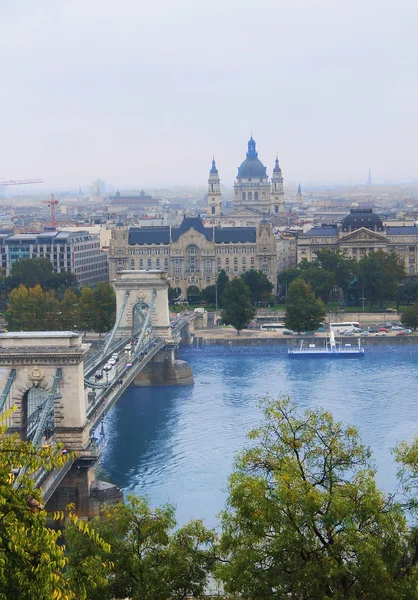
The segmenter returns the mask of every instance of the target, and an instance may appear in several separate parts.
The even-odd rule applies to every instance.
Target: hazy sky
[[[418,177],[418,0],[193,0],[0,0],[0,178],[43,177],[47,183],[85,184],[98,176],[115,185],[157,186],[206,183],[213,153],[223,184],[232,185],[238,165],[245,157],[247,141],[252,130],[260,156],[270,175],[277,151],[286,181],[317,182],[365,182],[369,166],[375,181]]]

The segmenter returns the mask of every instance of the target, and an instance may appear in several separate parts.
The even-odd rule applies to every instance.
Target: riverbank
[[[271,345],[275,345],[291,347],[299,346],[303,339],[305,345],[313,343],[317,345],[321,345],[325,343],[327,337],[326,333],[317,333],[313,336],[299,335],[284,335],[280,332],[271,332],[256,330],[244,330],[238,335],[234,329],[224,328],[215,329],[198,330],[193,337],[192,344],[195,347],[200,347],[212,345],[227,345],[238,346],[249,345],[254,346]],[[409,345],[418,344],[418,334],[414,333],[406,336],[398,336],[394,333],[390,333],[386,336],[375,336],[374,334],[362,337],[356,336],[337,336],[337,340],[344,344],[357,345],[360,338],[362,346],[375,345],[373,346],[390,345],[402,346]]]

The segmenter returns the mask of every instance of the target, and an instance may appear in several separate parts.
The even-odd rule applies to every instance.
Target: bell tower
[[[208,218],[212,218],[221,216],[222,212],[221,192],[220,187],[220,180],[218,171],[216,167],[215,158],[212,161],[212,166],[209,173],[208,186]]]
[[[275,165],[272,176],[271,181],[271,208],[270,212],[272,215],[277,214],[284,212],[284,200],[283,179],[282,172],[279,163],[278,157],[276,155]]]

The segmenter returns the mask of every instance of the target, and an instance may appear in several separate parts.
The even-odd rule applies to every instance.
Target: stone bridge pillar
[[[116,310],[116,314],[118,315],[123,305],[126,290],[130,292],[119,328],[129,336],[132,326],[135,305],[141,302],[150,305],[154,290],[157,294],[154,303],[154,309],[152,313],[152,326],[157,336],[170,340],[171,334],[168,300],[168,290],[169,284],[166,272],[154,270],[126,270],[116,272],[116,277],[112,282],[115,288],[117,305]]]
[[[58,366],[63,370],[54,405],[54,428],[56,442],[62,442],[68,450],[81,450],[88,442],[88,432],[85,428],[86,420],[86,408],[83,365],[84,356],[89,348],[89,344],[83,343],[82,338],[78,333],[70,332],[8,332],[0,335],[0,394],[4,391],[11,369],[16,369],[16,376],[2,410],[7,410],[13,406],[17,408],[7,422],[10,432],[18,432],[22,437],[26,425],[24,416],[27,412],[28,393],[31,388],[39,388],[46,393],[51,390]]]

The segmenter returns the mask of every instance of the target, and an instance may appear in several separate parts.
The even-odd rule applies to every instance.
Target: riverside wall
[[[246,336],[245,333],[234,337],[217,336],[212,329],[211,336],[195,335],[192,341],[192,346],[198,348],[214,345],[237,346],[275,346],[298,347],[303,339],[305,345],[314,343],[318,346],[325,344],[326,338],[322,336],[293,336],[261,337]],[[391,336],[383,337],[366,336],[361,338],[361,346],[383,346],[392,345],[401,346],[414,345],[418,344],[418,335],[410,335],[406,336]],[[337,340],[344,344],[357,345],[359,337],[354,336],[352,337],[348,336],[340,337],[337,336]]]

